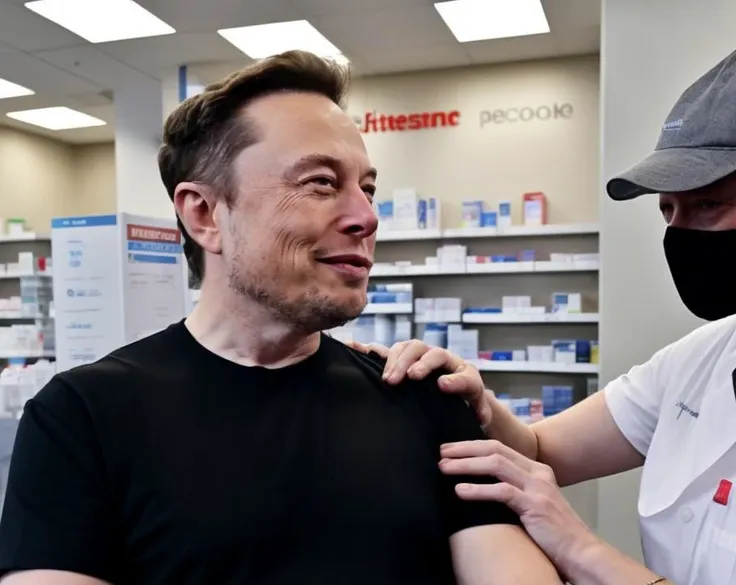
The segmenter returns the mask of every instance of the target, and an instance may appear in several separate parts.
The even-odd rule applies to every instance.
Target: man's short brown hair
[[[231,181],[231,163],[241,151],[259,140],[254,125],[239,115],[247,104],[260,97],[279,92],[305,92],[321,94],[343,108],[350,80],[349,70],[328,59],[324,59],[306,51],[290,51],[264,59],[235,72],[221,81],[208,86],[203,92],[184,101],[171,114],[164,125],[163,142],[159,152],[158,160],[161,177],[172,202],[177,185],[182,182],[196,182],[212,186],[219,195],[229,201],[234,191]],[[180,219],[178,225],[184,236],[184,250],[194,282],[199,283],[204,275],[204,256],[202,248],[188,236]]]

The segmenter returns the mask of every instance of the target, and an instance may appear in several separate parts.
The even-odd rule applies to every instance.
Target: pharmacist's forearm
[[[498,441],[531,459],[535,460],[537,456],[538,446],[536,435],[528,425],[520,421],[511,411],[495,398],[491,392],[487,392],[487,399],[491,405],[493,413],[491,423],[487,431],[489,437]]]
[[[573,562],[572,566],[563,568],[571,585],[645,585],[657,580],[659,576],[608,544],[601,542],[598,546],[577,557]],[[658,585],[676,585],[669,581],[658,583]]]

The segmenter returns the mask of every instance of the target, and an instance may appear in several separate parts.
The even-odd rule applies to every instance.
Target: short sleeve
[[[665,389],[661,373],[663,366],[666,362],[672,346],[668,346],[655,354],[649,361],[631,368],[629,372],[611,381],[603,390],[607,405],[616,424],[622,433],[637,451],[646,456],[656,428],[663,400]]]
[[[460,483],[498,483],[497,478],[478,476],[454,476],[442,475],[443,504],[448,536],[467,528],[476,526],[504,524],[521,525],[519,516],[504,504],[496,502],[473,502],[460,499],[455,492],[455,486]],[[435,383],[430,391],[435,395],[436,418],[439,424],[440,444],[444,443],[486,439],[486,438],[474,413],[467,403],[459,397],[442,393]]]
[[[112,516],[106,489],[101,455],[91,420],[83,402],[77,393],[56,377],[27,404],[19,425],[12,455],[0,528],[0,576],[14,571],[43,569],[70,571],[110,582],[115,582],[113,550]]]

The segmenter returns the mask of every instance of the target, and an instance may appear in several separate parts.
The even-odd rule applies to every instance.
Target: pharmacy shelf
[[[0,360],[4,360],[20,358],[36,359],[37,358],[55,358],[55,352],[46,350],[40,351],[27,350],[29,351],[11,352],[6,352],[0,351]]]
[[[31,277],[45,277],[50,278],[53,276],[50,274],[39,273],[27,272],[29,273],[5,274],[0,274],[0,280],[17,280],[22,278]]]
[[[495,361],[487,360],[473,360],[473,364],[482,372],[543,373],[586,374],[597,374],[599,370],[598,364],[579,363],[573,364],[567,364],[552,362]]]
[[[371,277],[438,276],[463,275],[495,274],[536,273],[571,272],[598,272],[600,263],[596,261],[576,262],[562,262],[538,261],[536,262],[504,262],[473,264],[456,268],[449,268],[438,265],[412,265],[400,266],[376,264],[371,271]]]
[[[413,307],[412,303],[372,303],[367,305],[362,314],[365,315],[376,315],[380,314],[389,315],[400,315],[413,313]]]
[[[7,320],[17,321],[18,320],[41,320],[50,319],[49,317],[45,317],[41,315],[33,316],[23,315],[19,312],[5,311],[0,311],[0,321]]]
[[[594,235],[599,233],[599,225],[595,223],[584,223],[582,224],[551,224],[539,226],[512,226],[505,228],[492,227],[447,229],[443,230],[435,229],[395,230],[378,231],[377,242],[415,241],[451,239],[472,239],[519,237],[536,237],[578,235]]]
[[[8,235],[0,235],[0,244],[8,243],[31,242],[50,242],[50,236],[41,236],[34,233],[29,233],[27,234],[10,236]]]
[[[599,319],[599,313],[558,313],[532,314],[506,313],[465,313],[462,317],[462,322],[470,324],[521,324],[580,323],[598,323]]]
[[[443,235],[442,230],[436,229],[419,229],[415,230],[395,230],[379,231],[377,235],[377,242],[404,241],[437,240],[442,239]]]

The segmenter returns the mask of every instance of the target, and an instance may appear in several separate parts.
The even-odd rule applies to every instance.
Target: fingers
[[[416,380],[424,378],[432,372],[442,369],[453,372],[458,371],[464,366],[464,361],[446,350],[441,348],[430,348],[427,352],[420,356],[416,362],[408,366],[407,373],[411,378]],[[441,379],[454,378],[455,374],[451,374],[442,377]],[[407,361],[414,356],[407,356]],[[454,380],[450,380],[451,385]],[[410,353],[406,350],[405,354]]]
[[[401,382],[408,376],[412,379],[417,380],[423,379],[431,372],[441,368],[451,368],[456,358],[441,348],[434,348],[418,340],[413,340],[392,346],[386,365],[384,379],[388,382],[394,384]]]
[[[461,499],[471,501],[494,501],[506,504],[511,509],[515,512],[520,515],[524,514],[529,508],[529,496],[519,489],[506,483],[486,484],[481,484],[461,483],[456,486],[455,490],[457,494]]]
[[[440,462],[440,470],[447,475],[467,475],[490,476],[521,489],[526,489],[534,479],[529,470],[498,454],[494,454],[486,457],[475,457],[464,459],[445,459]]]
[[[451,459],[486,458],[494,455],[498,455],[510,461],[526,470],[531,470],[532,466],[536,463],[523,455],[496,440],[478,440],[474,441],[468,441],[441,445],[440,452],[442,459]]]

